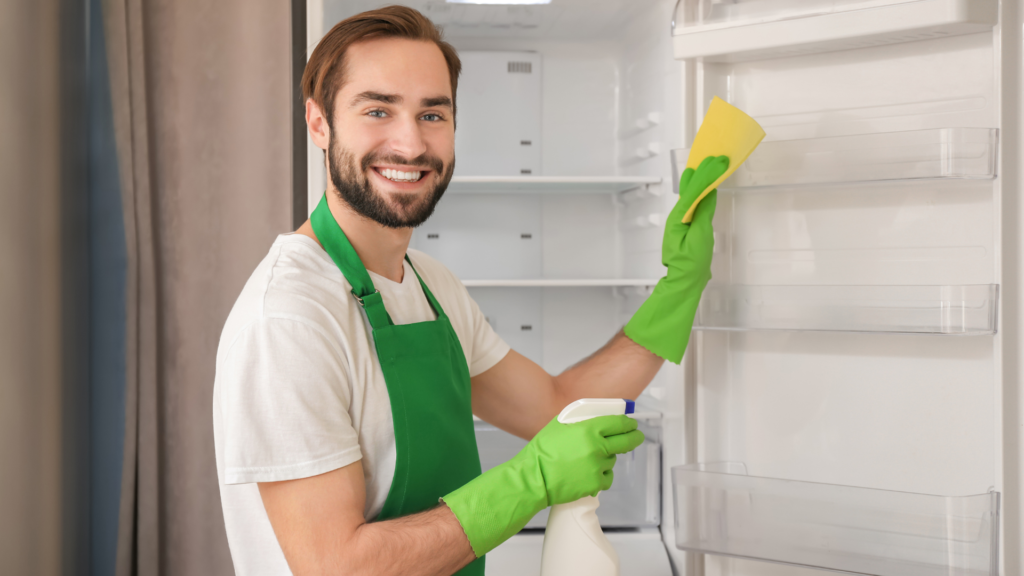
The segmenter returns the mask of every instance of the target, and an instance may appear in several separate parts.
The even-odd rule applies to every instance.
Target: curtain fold
[[[278,233],[289,231],[292,218],[290,2],[255,3],[231,0],[212,3],[201,0],[102,0],[127,246],[126,425],[117,561],[117,576],[142,575],[233,574],[221,513],[212,434],[212,391],[217,343],[226,316],[245,281]]]

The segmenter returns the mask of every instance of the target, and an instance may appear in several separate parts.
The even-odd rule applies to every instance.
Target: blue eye
[[[427,121],[434,122],[443,120],[443,118],[438,114],[431,113],[423,116],[422,118]]]
[[[386,116],[386,112],[382,110],[372,110],[367,114],[369,115],[376,118],[382,118]]]

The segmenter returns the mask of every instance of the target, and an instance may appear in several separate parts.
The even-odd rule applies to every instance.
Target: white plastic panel
[[[779,330],[941,334],[946,335],[992,335],[996,329],[998,290],[996,285],[948,286],[769,286],[723,285],[707,287],[702,297],[694,328],[708,330]]]
[[[607,343],[623,326],[618,320],[619,300],[613,289],[591,287],[587,288],[543,288],[544,348],[544,361],[541,365],[549,374],[558,374],[591,355]]]
[[[507,192],[491,194],[457,194],[444,197],[431,218],[414,232],[411,247],[424,251],[442,262],[460,278],[468,280],[526,281],[563,280],[612,280],[622,278],[622,268],[618,247],[616,198],[608,194],[520,194]]]
[[[608,342],[622,326],[619,315],[620,301],[613,288],[605,287],[526,287],[478,286],[469,288],[469,292],[495,330],[513,349],[534,361],[551,374],[558,374],[585,358]]]
[[[676,546],[696,552],[728,555],[873,576],[994,576],[998,575],[999,494],[995,492],[969,496],[941,496],[749,476],[741,463],[716,463],[673,468]]]
[[[412,247],[423,251],[439,260],[460,278],[488,279],[493,278],[542,278],[542,198],[538,196],[515,197],[506,195],[489,197],[477,195],[445,196],[437,207],[434,215],[425,223],[415,230],[411,243]]]
[[[498,335],[514,350],[538,364],[544,364],[544,354],[543,293],[541,289],[500,288],[469,288],[470,295],[480,308],[488,322]]]
[[[528,52],[484,52],[460,51],[462,70],[459,80],[456,138],[456,174],[460,176],[474,175],[503,176],[536,175],[541,173],[541,70],[542,60],[540,54]]]
[[[838,0],[743,0],[736,2],[703,1],[699,7],[691,0],[680,0],[674,31],[675,57],[680,59],[702,57],[710,61],[747,61],[884,45],[973,33],[991,30],[998,20],[998,0],[910,0],[846,1]]]

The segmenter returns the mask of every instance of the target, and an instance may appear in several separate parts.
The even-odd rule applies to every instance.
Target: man
[[[408,247],[413,228],[428,218],[453,174],[458,56],[429,21],[413,9],[392,6],[356,16],[334,26],[313,52],[303,78],[309,135],[325,151],[330,183],[324,199],[297,233],[280,236],[243,290],[225,326],[218,352],[214,413],[218,471],[227,533],[237,574],[483,574],[483,555],[512,535],[541,509],[610,488],[615,455],[628,452],[643,441],[634,421],[624,416],[608,416],[566,426],[553,419],[566,404],[583,397],[636,398],[667,358],[678,363],[685,348],[697,301],[710,275],[712,195],[699,206],[692,225],[677,224],[698,193],[725,171],[727,159],[712,159],[683,178],[687,186],[667,230],[664,259],[670,272],[627,327],[596,354],[555,377],[511,349],[495,334],[460,282],[442,264]],[[513,460],[481,475],[471,415],[531,441]]]

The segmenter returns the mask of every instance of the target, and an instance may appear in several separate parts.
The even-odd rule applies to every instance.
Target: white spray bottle
[[[587,496],[574,502],[552,506],[546,527],[542,553],[540,576],[586,575],[591,576],[619,576],[620,570],[618,555],[603,532],[596,514],[599,502],[597,497]],[[569,424],[583,421],[597,416],[621,414],[630,414],[634,412],[634,401],[620,399],[581,399],[570,404],[557,416],[560,423]]]

